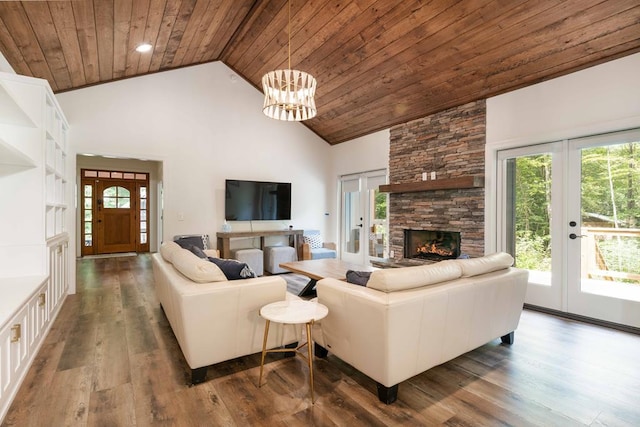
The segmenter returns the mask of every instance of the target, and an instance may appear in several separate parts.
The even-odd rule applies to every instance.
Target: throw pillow
[[[303,239],[304,243],[309,244],[310,249],[315,249],[322,248],[323,242],[322,237],[318,234],[315,234],[311,235],[307,235],[303,236]]]
[[[188,249],[194,254],[200,258],[205,259],[209,258],[208,257],[204,250],[197,246],[193,245],[191,245]]]
[[[208,235],[204,234],[203,235],[183,236],[178,236],[173,239],[179,245],[185,249],[190,249],[191,245],[196,246],[202,249],[209,249],[208,242]]]
[[[362,286],[366,286],[370,277],[371,272],[367,271],[360,271],[348,270],[346,273],[346,279],[348,283],[354,284]]]
[[[173,255],[172,262],[176,270],[177,270],[192,281],[198,283],[217,282],[226,281],[227,279],[220,268],[204,259],[201,259],[188,250],[184,249],[180,249]]]
[[[208,260],[218,266],[222,271],[228,280],[235,280],[242,279],[255,278],[256,275],[249,265],[236,260],[216,258],[212,257],[208,257]]]
[[[174,242],[168,241],[170,242],[163,242],[160,248],[160,251],[161,255],[165,261],[172,263],[173,255],[178,251],[182,249],[179,245]]]

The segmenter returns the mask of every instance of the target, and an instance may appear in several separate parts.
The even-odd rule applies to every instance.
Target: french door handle
[[[358,227],[362,228],[363,226],[363,224],[357,224]]]
[[[574,239],[578,238],[587,237],[586,235],[576,235],[575,233],[571,233],[570,235],[569,233],[569,238],[573,240]]]

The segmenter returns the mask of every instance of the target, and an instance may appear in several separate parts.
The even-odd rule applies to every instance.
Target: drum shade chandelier
[[[288,69],[282,69],[268,72],[262,78],[262,84],[265,97],[263,107],[264,114],[271,118],[286,121],[301,121],[313,118],[317,113],[314,97],[316,88],[316,79],[311,75],[302,71],[291,69],[291,8],[289,0],[288,5]]]

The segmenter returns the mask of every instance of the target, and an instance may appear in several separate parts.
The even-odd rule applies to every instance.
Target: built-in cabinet
[[[43,80],[0,72],[0,337],[0,422],[4,417],[28,369],[62,305],[69,288],[69,232],[67,222],[67,210],[69,206],[69,187],[67,149],[68,124],[47,82]]]

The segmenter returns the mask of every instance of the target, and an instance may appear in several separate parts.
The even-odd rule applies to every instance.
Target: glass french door
[[[640,130],[573,140],[568,155],[568,181],[578,183],[567,195],[568,212],[569,218],[577,218],[575,226],[570,220],[568,247],[568,270],[574,273],[568,275],[568,312],[640,328]]]
[[[529,304],[640,328],[640,131],[631,131],[506,150],[498,152],[498,224],[498,248],[514,255],[516,266],[530,270],[530,279],[526,300]]]
[[[565,244],[562,234],[557,230],[562,230],[563,206],[561,194],[563,181],[559,175],[562,171],[563,147],[561,143],[551,143],[502,151],[498,153],[499,163],[499,195],[501,220],[498,229],[498,249],[513,254],[517,267],[529,270],[529,284],[527,291],[526,303],[562,311],[566,311],[564,306],[562,273]]]
[[[340,178],[341,204],[340,249],[341,257],[344,261],[366,265],[373,259],[382,259],[388,257],[388,231],[387,212],[388,198],[387,193],[378,192],[379,185],[386,184],[387,178],[386,171],[375,171],[354,175],[344,176]]]

